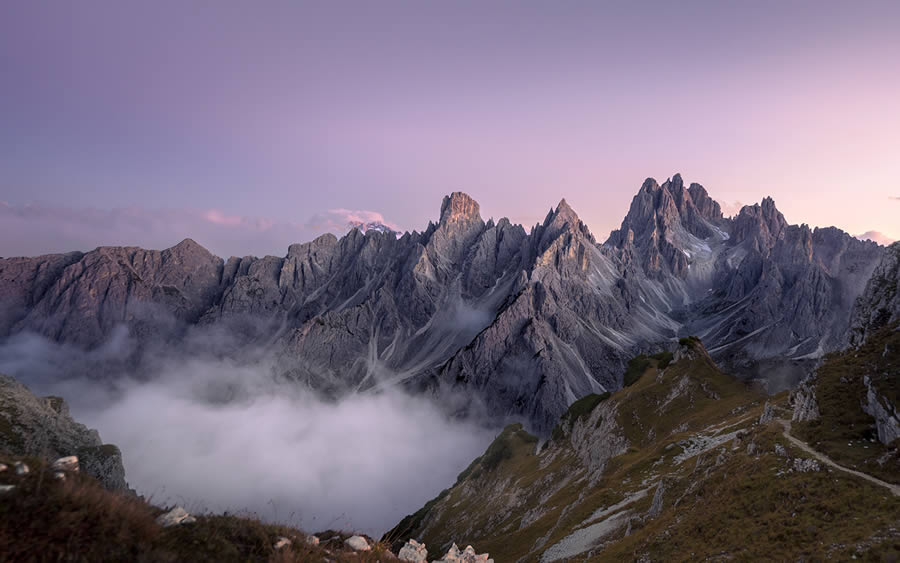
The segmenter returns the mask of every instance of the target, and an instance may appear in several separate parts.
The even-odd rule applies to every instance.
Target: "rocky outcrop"
[[[98,433],[73,420],[69,414],[67,404],[59,397],[37,398],[23,385],[11,377],[0,374],[0,450],[13,455],[31,455],[52,459],[76,456],[76,462],[83,472],[95,478],[106,488],[117,491],[128,491],[121,452],[116,446],[102,443]]]
[[[763,411],[758,421],[759,424],[766,424],[771,421],[775,418],[775,414],[774,407],[767,401],[764,406]]]
[[[892,443],[900,437],[900,410],[897,405],[878,392],[872,382],[870,377],[865,376],[863,380],[866,390],[865,400],[862,405],[862,410],[874,418],[879,441],[883,444],[887,445]]]
[[[454,542],[451,547],[445,555],[440,559],[435,561],[451,563],[493,563],[494,560],[490,558],[488,553],[481,554],[477,554],[471,545],[467,546],[464,550],[460,550]]]
[[[420,543],[413,539],[409,539],[398,552],[398,559],[402,561],[423,562],[427,561],[428,552],[424,543]]]
[[[791,392],[790,397],[790,403],[793,407],[792,421],[801,422],[807,422],[816,420],[820,417],[816,392],[815,377],[814,375],[800,382],[798,387]]]

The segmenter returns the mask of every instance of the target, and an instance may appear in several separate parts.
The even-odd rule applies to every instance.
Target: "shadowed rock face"
[[[854,346],[858,346],[864,343],[869,334],[885,326],[889,326],[900,323],[900,242],[888,246],[882,260],[873,273],[866,285],[865,290],[856,301],[851,320],[849,335],[849,343]]]
[[[396,385],[445,397],[448,409],[461,412],[482,409],[498,418],[524,418],[539,432],[546,432],[571,401],[588,393],[619,389],[626,359],[672,338],[690,334],[701,336],[716,359],[746,370],[770,358],[815,358],[845,342],[850,310],[884,251],[876,243],[858,241],[840,230],[789,226],[770,197],[728,219],[699,183],[686,187],[678,174],[661,185],[651,178],[644,182],[620,228],[600,245],[565,199],[529,232],[505,219],[484,222],[474,199],[458,191],[443,199],[438,220],[423,231],[403,234],[353,229],[340,239],[328,233],[308,243],[290,245],[286,257],[217,258],[189,239],[165,251],[105,247],[84,253],[0,260],[0,338],[27,331],[85,348],[99,347],[122,324],[139,343],[164,341],[176,347],[187,331],[220,330],[236,336],[229,352],[239,356],[243,346],[263,347],[277,356],[279,371],[312,388],[331,395]],[[457,390],[465,400],[451,401]]]

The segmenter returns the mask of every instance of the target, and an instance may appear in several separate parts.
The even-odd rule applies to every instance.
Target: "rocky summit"
[[[600,243],[564,199],[530,230],[504,219],[483,221],[477,201],[457,191],[442,200],[438,222],[400,236],[386,229],[354,228],[340,239],[330,234],[288,248],[286,256],[218,258],[190,239],[162,252],[130,247],[103,247],[84,252],[0,260],[0,339],[33,332],[57,343],[87,350],[104,350],[110,341],[130,343],[116,360],[133,367],[157,348],[195,350],[216,340],[203,334],[229,335],[215,352],[243,358],[262,351],[275,357],[279,374],[328,396],[395,386],[441,398],[462,395],[472,400],[444,402],[458,415],[477,409],[496,420],[524,420],[537,434],[546,435],[572,402],[585,395],[620,390],[629,358],[692,335],[702,338],[711,356],[733,373],[761,380],[774,393],[806,377],[825,354],[841,348],[851,336],[851,310],[885,253],[884,247],[856,239],[838,229],[789,224],[769,197],[729,218],[699,183],[686,186],[678,174],[661,184],[648,178],[635,196],[620,228]],[[887,286],[860,316],[892,300]]]

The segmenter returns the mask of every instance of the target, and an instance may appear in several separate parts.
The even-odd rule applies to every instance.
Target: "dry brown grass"
[[[117,561],[156,562],[255,561],[300,562],[329,560],[362,562],[394,560],[386,545],[379,543],[368,553],[347,552],[342,545],[350,533],[329,531],[320,535],[329,540],[316,547],[305,543],[306,533],[293,528],[265,523],[253,518],[224,515],[197,516],[197,523],[163,529],[154,521],[163,511],[140,498],[109,492],[91,478],[81,474],[72,474],[64,481],[55,480],[42,459],[20,458],[0,454],[0,462],[8,464],[10,469],[0,475],[0,484],[14,484],[16,488],[0,497],[0,559],[4,562],[94,562]],[[28,475],[20,477],[13,474],[12,463],[21,459],[33,469]],[[292,539],[294,543],[288,548],[276,551],[273,543],[282,536]]]

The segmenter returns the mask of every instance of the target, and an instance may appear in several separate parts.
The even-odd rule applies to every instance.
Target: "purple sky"
[[[645,176],[662,180],[676,172],[703,185],[728,209],[772,195],[790,222],[838,226],[854,234],[877,230],[889,239],[900,239],[900,32],[900,2],[755,1],[751,2],[463,2],[169,2],[12,0],[0,9],[0,202],[0,255],[31,254],[119,243],[164,248],[189,235],[219,254],[285,254],[287,244],[343,227],[348,217],[382,218],[402,228],[421,229],[437,216],[442,195],[463,190],[481,202],[483,214],[532,225],[565,196],[601,241],[620,221]]]

